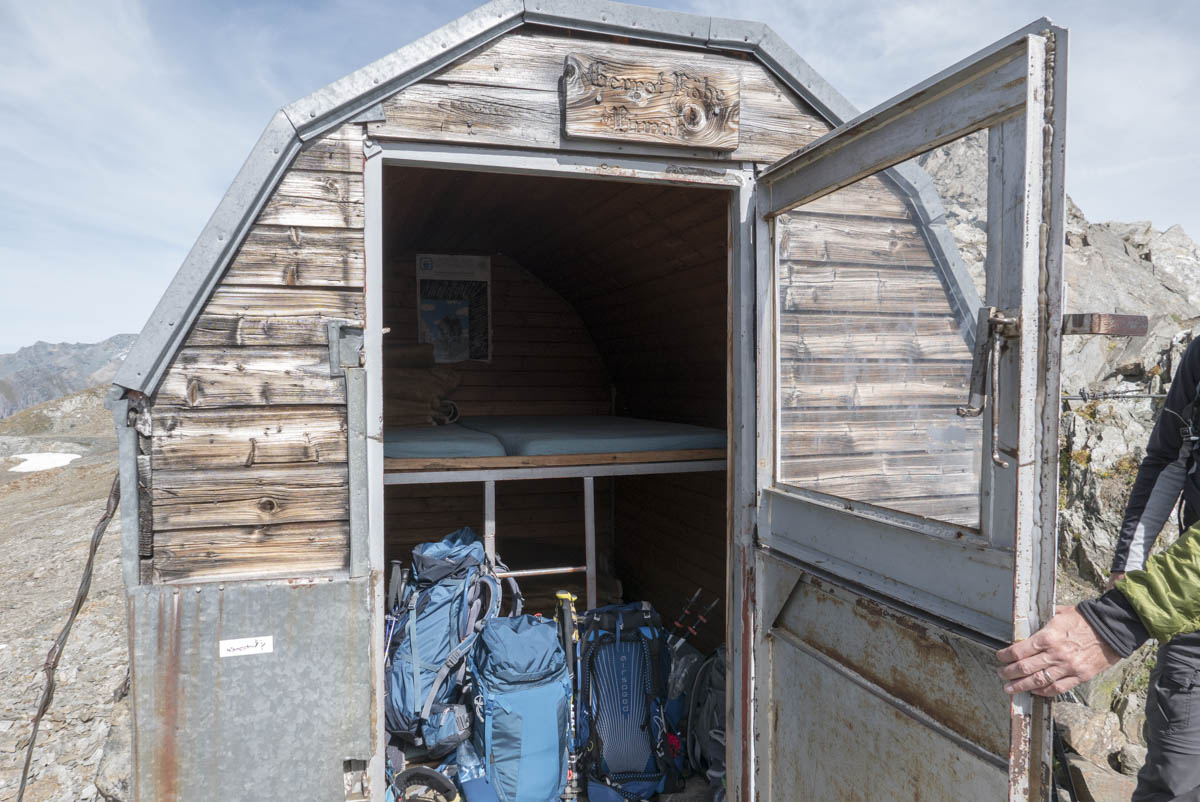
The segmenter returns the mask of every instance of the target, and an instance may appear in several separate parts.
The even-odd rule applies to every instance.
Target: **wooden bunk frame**
[[[417,458],[384,458],[384,485],[459,483],[482,483],[484,487],[484,542],[487,556],[494,560],[496,553],[496,482],[510,480],[582,478],[584,494],[585,536],[585,565],[503,571],[500,576],[520,577],[585,573],[586,579],[587,609],[597,607],[595,492],[594,481],[596,477],[723,471],[727,468],[726,449],[693,449],[687,450],[602,453],[507,457]]]

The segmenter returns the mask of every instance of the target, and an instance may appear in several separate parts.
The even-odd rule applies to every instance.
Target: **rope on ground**
[[[33,753],[41,721],[51,704],[55,688],[55,673],[63,650],[75,620],[89,593],[96,554],[106,528],[117,509],[120,497],[119,473],[114,479],[107,502],[105,511],[95,527],[91,540],[87,559],[80,584],[68,619],[49,651],[42,669],[46,675],[46,684],[37,711],[32,720],[32,729],[28,744],[16,802],[22,802],[25,791]]]

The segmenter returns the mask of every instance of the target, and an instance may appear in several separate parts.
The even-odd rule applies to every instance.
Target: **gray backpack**
[[[705,775],[711,787],[711,799],[715,802],[724,802],[726,797],[725,786],[725,695],[726,651],[724,646],[720,646],[706,659],[697,672],[692,692],[688,718],[687,745],[689,760],[696,773]]]

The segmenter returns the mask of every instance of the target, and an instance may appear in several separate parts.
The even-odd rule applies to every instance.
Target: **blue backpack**
[[[571,681],[555,621],[527,615],[488,619],[469,658],[473,684],[475,723],[472,739],[459,747],[457,758],[457,778],[467,802],[557,802],[566,784]]]
[[[667,680],[671,667],[671,653],[659,615],[648,602],[600,607],[584,613],[579,636],[578,737],[587,779],[587,795],[590,802],[618,802],[648,799],[658,793],[679,791],[682,787],[683,748],[674,723],[667,716]]]
[[[385,717],[387,730],[435,758],[447,754],[470,735],[470,712],[459,701],[465,667],[465,658],[474,643],[482,623],[498,615],[501,601],[500,585],[487,562],[483,544],[468,526],[438,541],[417,546],[413,551],[411,576],[392,584],[389,620]],[[519,613],[519,593],[513,603]]]

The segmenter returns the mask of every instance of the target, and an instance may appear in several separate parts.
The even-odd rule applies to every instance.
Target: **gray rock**
[[[1146,761],[1147,755],[1147,747],[1135,744],[1126,744],[1121,748],[1117,760],[1121,773],[1135,777]]]
[[[126,699],[113,705],[111,717],[111,728],[104,743],[103,752],[94,780],[95,787],[102,798],[108,802],[127,802],[130,796],[131,752],[131,720],[128,700]]]
[[[119,334],[95,344],[38,342],[10,354],[0,354],[0,418],[42,402],[109,381],[136,338],[134,334]]]
[[[1098,765],[1108,765],[1109,757],[1118,752],[1125,743],[1116,714],[1109,711],[1100,711],[1086,705],[1067,702],[1062,702],[1054,704],[1054,720],[1066,745],[1081,756]]]
[[[1136,786],[1135,780],[1106,767],[1099,766],[1077,755],[1069,755],[1067,762],[1067,766],[1073,780],[1080,802],[1128,802]]]

